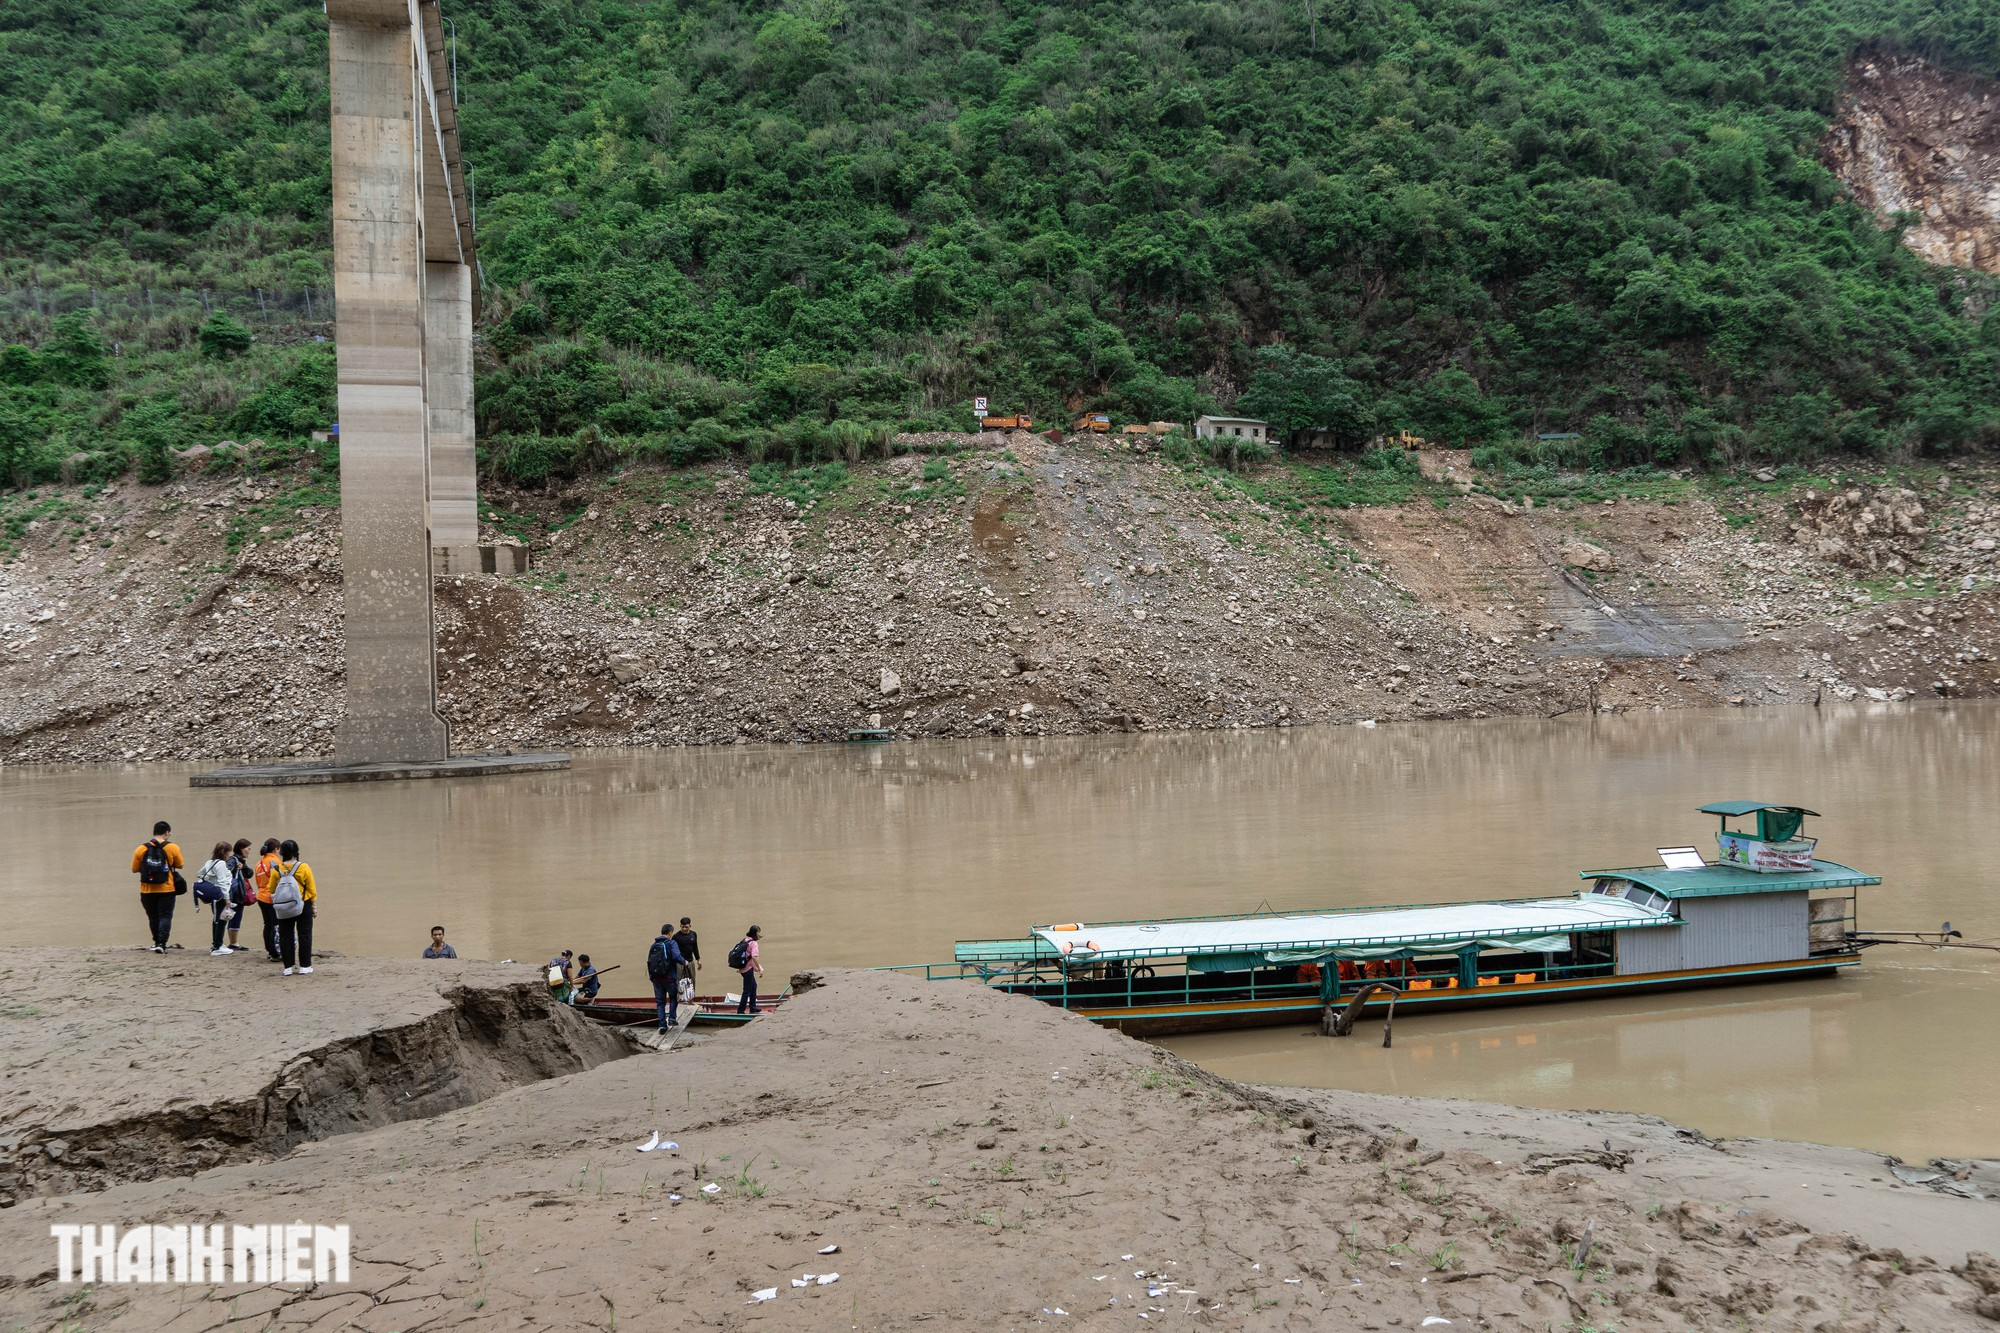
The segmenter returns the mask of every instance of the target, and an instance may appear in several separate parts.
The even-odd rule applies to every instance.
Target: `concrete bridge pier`
[[[432,594],[424,193],[427,161],[421,61],[408,7],[374,0],[328,0],[334,251],[346,645],[346,713],[334,739],[336,764],[437,760],[449,755],[449,730],[437,711]]]
[[[437,575],[483,572],[478,529],[472,352],[473,348],[473,278],[470,264],[429,259],[424,266],[425,300],[425,361],[428,403],[430,540]]]
[[[439,573],[524,572],[524,549],[479,545],[474,439],[472,356],[476,260],[438,0],[328,0],[334,257],[346,646],[346,700],[331,759],[221,769],[190,778],[194,786],[271,786],[529,771],[568,767],[568,756],[556,753],[451,755],[450,731],[437,706],[433,580]]]

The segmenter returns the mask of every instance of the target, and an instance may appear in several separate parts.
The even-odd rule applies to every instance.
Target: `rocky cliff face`
[[[1830,129],[1823,148],[1828,165],[1851,187],[1857,200],[1886,222],[1895,213],[1914,213],[1918,220],[1904,233],[1907,245],[1934,263],[2000,274],[2000,83],[1947,71],[1910,56],[1862,55],[1849,68],[1849,92],[1840,118]]]

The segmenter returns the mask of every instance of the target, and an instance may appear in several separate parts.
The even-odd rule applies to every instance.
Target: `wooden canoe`
[[[789,991],[774,995],[759,995],[754,1013],[738,1013],[735,1001],[719,995],[697,996],[691,1001],[695,1013],[689,1025],[697,1027],[735,1027],[775,1010],[789,998]],[[654,1025],[657,1021],[655,1002],[651,996],[629,997],[600,997],[593,1001],[575,1003],[575,1011],[593,1020],[616,1026]]]

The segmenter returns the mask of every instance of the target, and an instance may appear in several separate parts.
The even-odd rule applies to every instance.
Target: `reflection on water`
[[[1336,1042],[1289,1030],[1172,1039],[1168,1046],[1231,1077],[1399,1094],[1467,1097],[1557,1108],[1656,1112],[1716,1135],[1798,1138],[1875,1148],[1910,1158],[1991,1155],[1996,1145],[1993,1067],[2000,1058],[2000,1038],[1989,1023],[1966,1023],[1967,1012],[1991,1000],[1992,980],[1984,971],[1902,965],[1877,952],[1859,977],[1687,993],[1673,999],[1610,1001],[1397,1019],[1394,1049],[1380,1049],[1380,1024],[1358,1024],[1354,1039]]]
[[[247,791],[186,788],[184,766],[0,768],[8,852],[0,877],[10,943],[138,944],[144,931],[128,860],[155,818],[169,818],[193,860],[218,838],[296,836],[324,885],[319,940],[346,953],[418,953],[433,922],[467,955],[538,960],[565,946],[624,967],[609,989],[640,992],[644,945],[664,918],[693,915],[709,950],[704,989],[722,989],[721,955],[752,920],[765,927],[772,980],[805,965],[941,961],[956,937],[1017,935],[1035,922],[1564,892],[1582,866],[1634,863],[1661,845],[1707,841],[1713,822],[1693,807],[1728,796],[1797,801],[1823,812],[1821,853],[1885,875],[1883,888],[1863,891],[1863,925],[1929,927],[1948,917],[1971,937],[2000,935],[2000,821],[1993,818],[2000,708],[1963,704],[1888,712],[1795,709],[1068,740],[582,754],[573,771],[460,781]],[[1841,981],[1401,1020],[1395,1050],[1273,1031],[1178,1039],[1169,1044],[1232,1077],[1662,1113],[1719,1134],[1761,1133],[1878,1146],[1907,1155],[2000,1153],[1988,1122],[2000,1076],[1986,1015],[2000,996],[2000,968],[1985,956],[1882,950]],[[182,920],[176,938],[206,947],[206,922]],[[192,964],[261,968],[251,957]]]

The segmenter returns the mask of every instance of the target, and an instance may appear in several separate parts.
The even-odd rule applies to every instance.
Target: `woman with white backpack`
[[[301,858],[296,840],[286,839],[279,846],[279,861],[270,891],[270,905],[276,920],[278,943],[285,976],[296,974],[309,976],[312,972],[312,944],[313,924],[316,913],[316,887],[311,869]]]

